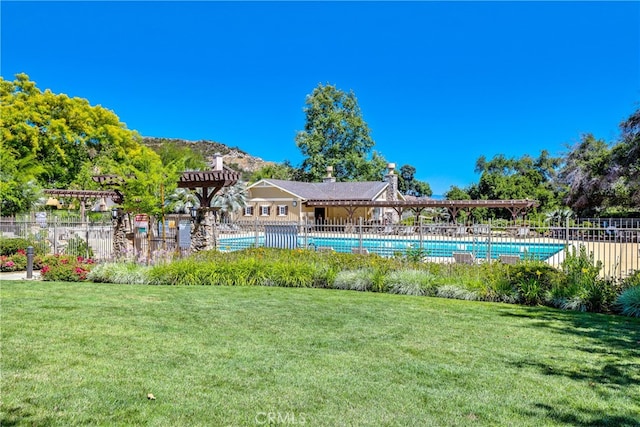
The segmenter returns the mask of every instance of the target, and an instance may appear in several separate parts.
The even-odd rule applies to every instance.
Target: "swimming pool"
[[[298,236],[298,246],[304,248],[306,244],[309,249],[330,248],[338,252],[350,253],[353,248],[363,247],[372,253],[388,257],[406,253],[408,250],[422,247],[428,257],[452,257],[454,252],[471,252],[479,259],[486,259],[489,253],[492,259],[498,259],[500,255],[518,255],[524,259],[546,260],[564,249],[564,244],[536,242],[489,242],[485,239],[469,240],[420,240],[380,238],[361,239],[356,238],[314,237],[306,237]],[[219,239],[219,248],[224,251],[235,251],[256,246],[256,237],[231,237]],[[258,246],[264,246],[264,236],[258,236],[257,241]]]

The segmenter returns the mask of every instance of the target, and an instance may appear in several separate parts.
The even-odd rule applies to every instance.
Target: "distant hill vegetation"
[[[211,166],[214,157],[216,153],[222,153],[225,165],[237,171],[242,173],[244,179],[246,179],[254,172],[268,165],[274,165],[276,162],[267,161],[255,156],[253,156],[237,147],[230,147],[224,144],[218,142],[206,140],[192,141],[176,138],[143,137],[143,144],[156,151],[165,143],[172,143],[180,147],[184,147],[201,154]]]

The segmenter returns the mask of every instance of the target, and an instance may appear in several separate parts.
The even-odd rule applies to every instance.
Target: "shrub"
[[[27,264],[27,257],[25,251],[20,249],[15,253],[8,256],[0,255],[0,271],[5,272],[17,271],[21,271],[26,270]]]
[[[43,266],[39,273],[44,281],[62,281],[71,282],[84,281],[94,265],[94,260],[86,258],[66,255],[55,255],[46,257],[43,261]]]
[[[372,290],[374,273],[373,269],[359,269],[357,270],[347,270],[338,272],[335,279],[333,286],[337,289],[349,290],[366,291]]]
[[[14,254],[18,253],[18,251],[23,251],[26,253],[27,248],[30,246],[34,247],[34,253],[37,255],[43,255],[47,252],[48,248],[45,241],[39,242],[30,240],[22,238],[0,238],[0,256],[10,256]]]
[[[621,286],[623,289],[632,288],[630,287],[640,286],[640,270],[636,270],[629,276],[624,279]]]
[[[571,253],[568,253],[566,258],[562,264],[562,270],[567,276],[568,285],[571,287],[582,287],[596,281],[599,273],[602,267],[602,261],[595,262],[594,254],[592,253],[587,254],[587,250],[584,245],[580,245],[579,249],[577,254],[575,247],[572,248]]]
[[[407,248],[404,255],[408,261],[413,262],[420,262],[428,255],[429,251],[425,249],[418,246],[412,246]]]
[[[481,279],[477,291],[479,295],[483,300],[496,302],[519,303],[521,296],[515,284],[511,279],[509,272],[511,266],[501,263],[485,263],[481,265]]]
[[[512,265],[507,265],[507,275],[510,281],[520,295],[521,302],[525,304],[540,304],[546,300],[549,291],[559,284],[563,282],[563,276],[561,272],[549,265],[541,261],[527,261]]]
[[[452,285],[445,285],[439,286],[436,290],[436,296],[444,298],[457,299],[475,301],[480,299],[477,293],[463,288],[458,286]]]
[[[144,284],[148,283],[148,275],[149,267],[144,266],[134,263],[105,263],[101,264],[97,264],[86,276],[87,280],[95,282],[123,284]]]
[[[390,293],[409,295],[416,295],[421,296],[423,295],[434,296],[436,288],[434,280],[435,278],[431,273],[421,270],[409,269],[411,270],[401,270],[392,272],[387,275],[385,279],[386,286]]]
[[[313,264],[297,261],[289,262],[282,261],[265,265],[266,274],[261,283],[255,284],[264,284],[265,280],[271,281],[270,285],[286,287],[310,287],[317,281],[316,272]]]
[[[602,265],[601,261],[596,262],[593,253],[588,254],[585,246],[581,244],[577,252],[574,246],[561,266],[565,276],[563,281],[553,286],[548,293],[547,299],[550,304],[563,309],[583,311],[608,311],[613,303],[618,292],[618,285],[612,280],[604,280],[598,277]]]
[[[640,317],[640,286],[634,286],[623,291],[617,298],[615,302],[615,308],[622,314],[627,316],[636,317]]]

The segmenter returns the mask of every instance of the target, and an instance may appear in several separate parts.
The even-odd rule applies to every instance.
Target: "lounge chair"
[[[236,233],[240,231],[238,225],[234,224],[221,223],[218,227],[218,230],[223,233]]]
[[[356,226],[353,224],[346,224],[344,228],[344,233],[356,233]]]
[[[411,226],[404,226],[406,227],[402,227],[399,231],[398,234],[403,235],[410,235],[414,233],[415,231],[415,227]]]
[[[499,257],[500,261],[504,264],[514,265],[516,264],[521,260],[520,256],[516,255],[500,255]]]
[[[451,230],[451,235],[454,236],[464,236],[468,234],[468,230],[466,226],[456,226],[455,228]]]
[[[368,255],[369,253],[368,249],[364,248],[354,247],[350,249],[353,254],[359,254]]]
[[[474,255],[470,252],[453,252],[453,257],[456,263],[463,264],[467,264],[472,265],[476,263],[476,260]]]
[[[488,225],[481,224],[477,224],[472,226],[472,233],[475,235],[489,235],[490,233],[490,226]]]
[[[518,227],[513,231],[513,235],[518,238],[523,238],[528,237],[528,236],[530,233],[530,228],[528,227],[523,227]]]
[[[379,233],[382,234],[390,235],[392,234],[396,234],[396,230],[394,226],[390,225],[388,225],[384,227],[384,229]]]

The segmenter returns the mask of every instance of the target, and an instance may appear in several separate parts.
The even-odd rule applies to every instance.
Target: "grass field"
[[[509,425],[640,426],[640,323],[638,319],[499,304],[333,290],[256,287],[194,287],[142,286],[24,282],[1,283],[1,425],[71,425],[234,426],[275,424],[321,426],[430,426]]]

